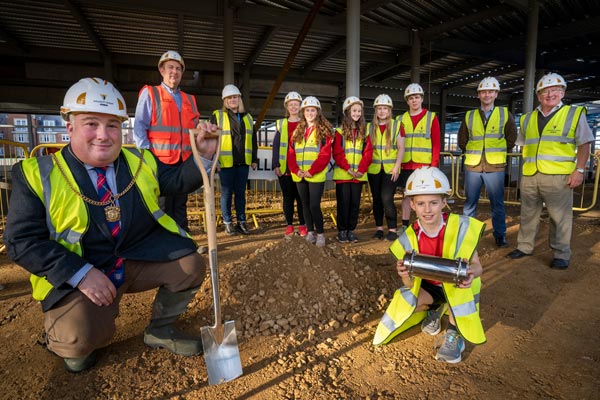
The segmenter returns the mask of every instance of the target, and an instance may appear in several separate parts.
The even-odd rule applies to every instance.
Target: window
[[[40,143],[55,143],[56,135],[54,134],[41,134],[40,133],[39,138]]]
[[[42,124],[46,127],[52,127],[56,126],[56,121],[52,120],[44,120],[44,124]]]
[[[19,119],[15,118],[14,121],[14,125],[17,126],[27,126],[27,120],[25,119]]]
[[[62,134],[61,137],[61,142],[70,142],[70,136],[67,134]]]
[[[28,143],[28,135],[26,134],[19,133],[13,135],[13,139],[15,142],[24,143]]]

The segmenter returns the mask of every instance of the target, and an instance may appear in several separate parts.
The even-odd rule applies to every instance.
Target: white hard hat
[[[222,93],[222,99],[224,99],[230,96],[236,95],[241,96],[241,92],[240,91],[236,86],[232,84],[228,84],[223,88]]]
[[[303,109],[307,107],[315,107],[320,109],[321,105],[319,101],[316,97],[312,96],[308,96],[302,101],[301,105],[301,109]]]
[[[301,102],[302,102],[302,98],[300,94],[298,92],[292,91],[285,96],[284,102],[284,106],[286,106],[289,101],[294,100]]]
[[[451,193],[450,184],[445,174],[439,169],[435,167],[427,166],[416,169],[407,179],[405,194],[409,196],[415,195],[434,194],[441,194],[446,195]]]
[[[375,98],[373,106],[374,108],[380,105],[384,105],[393,108],[393,103],[391,97],[386,94],[380,94]]]
[[[117,89],[109,82],[100,78],[83,78],[69,88],[64,98],[63,104],[60,109],[61,115],[66,122],[69,118],[69,114],[74,113],[87,113],[89,112],[113,115],[124,121],[128,119],[125,101],[123,97]]]
[[[182,57],[178,52],[171,50],[170,50],[166,52],[160,57],[158,64],[159,69],[163,63],[170,60],[176,61],[180,63],[184,71],[185,69],[185,65],[184,61]]]
[[[354,104],[360,104],[364,109],[364,104],[362,100],[355,96],[351,96],[347,98],[346,98],[343,104],[343,112],[344,112],[348,109]]]
[[[406,99],[411,95],[419,94],[423,96],[424,94],[423,88],[417,83],[410,83],[405,90],[404,98]]]
[[[548,87],[555,86],[561,86],[566,89],[567,84],[563,77],[556,73],[548,73],[541,78],[538,82],[536,86],[536,93],[537,93],[544,89]]]
[[[499,91],[500,89],[500,84],[496,78],[492,77],[486,77],[479,83],[477,91],[490,90],[494,90]]]

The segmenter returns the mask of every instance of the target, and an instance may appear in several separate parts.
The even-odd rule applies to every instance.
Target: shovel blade
[[[227,321],[221,326],[223,330],[222,340],[219,344],[218,337],[218,328],[206,326],[201,328],[201,336],[203,345],[205,362],[207,367],[208,381],[209,385],[215,385],[233,380],[243,374],[234,321]]]

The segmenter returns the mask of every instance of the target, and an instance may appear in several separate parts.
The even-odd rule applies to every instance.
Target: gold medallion
[[[106,220],[109,222],[116,222],[120,220],[120,207],[119,207],[115,205],[108,205],[104,208]]]

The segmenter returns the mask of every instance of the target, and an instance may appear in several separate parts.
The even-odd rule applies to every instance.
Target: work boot
[[[92,367],[96,364],[97,360],[97,351],[94,351],[87,356],[78,358],[64,358],[65,369],[69,372],[74,373],[78,373],[88,369]]]
[[[249,235],[250,233],[250,232],[247,227],[247,225],[245,221],[241,221],[237,223],[236,228],[238,232],[243,234],[245,235]]]
[[[190,356],[202,353],[202,343],[201,338],[187,334],[177,329],[174,325],[179,316],[186,310],[188,304],[194,297],[199,288],[194,288],[178,292],[172,292],[163,287],[160,287],[155,298],[151,320],[144,333],[144,343],[150,347],[155,348],[164,348],[177,355]]]
[[[462,358],[461,355],[465,348],[465,343],[463,338],[457,331],[453,330],[447,330],[445,334],[439,338],[444,340],[435,357],[438,360],[444,361],[450,363],[456,363],[460,362]],[[439,339],[436,343],[436,348],[439,341]]]
[[[233,223],[229,222],[226,222],[224,223],[225,227],[225,231],[228,235],[232,236],[237,234],[237,233],[233,226]]]

